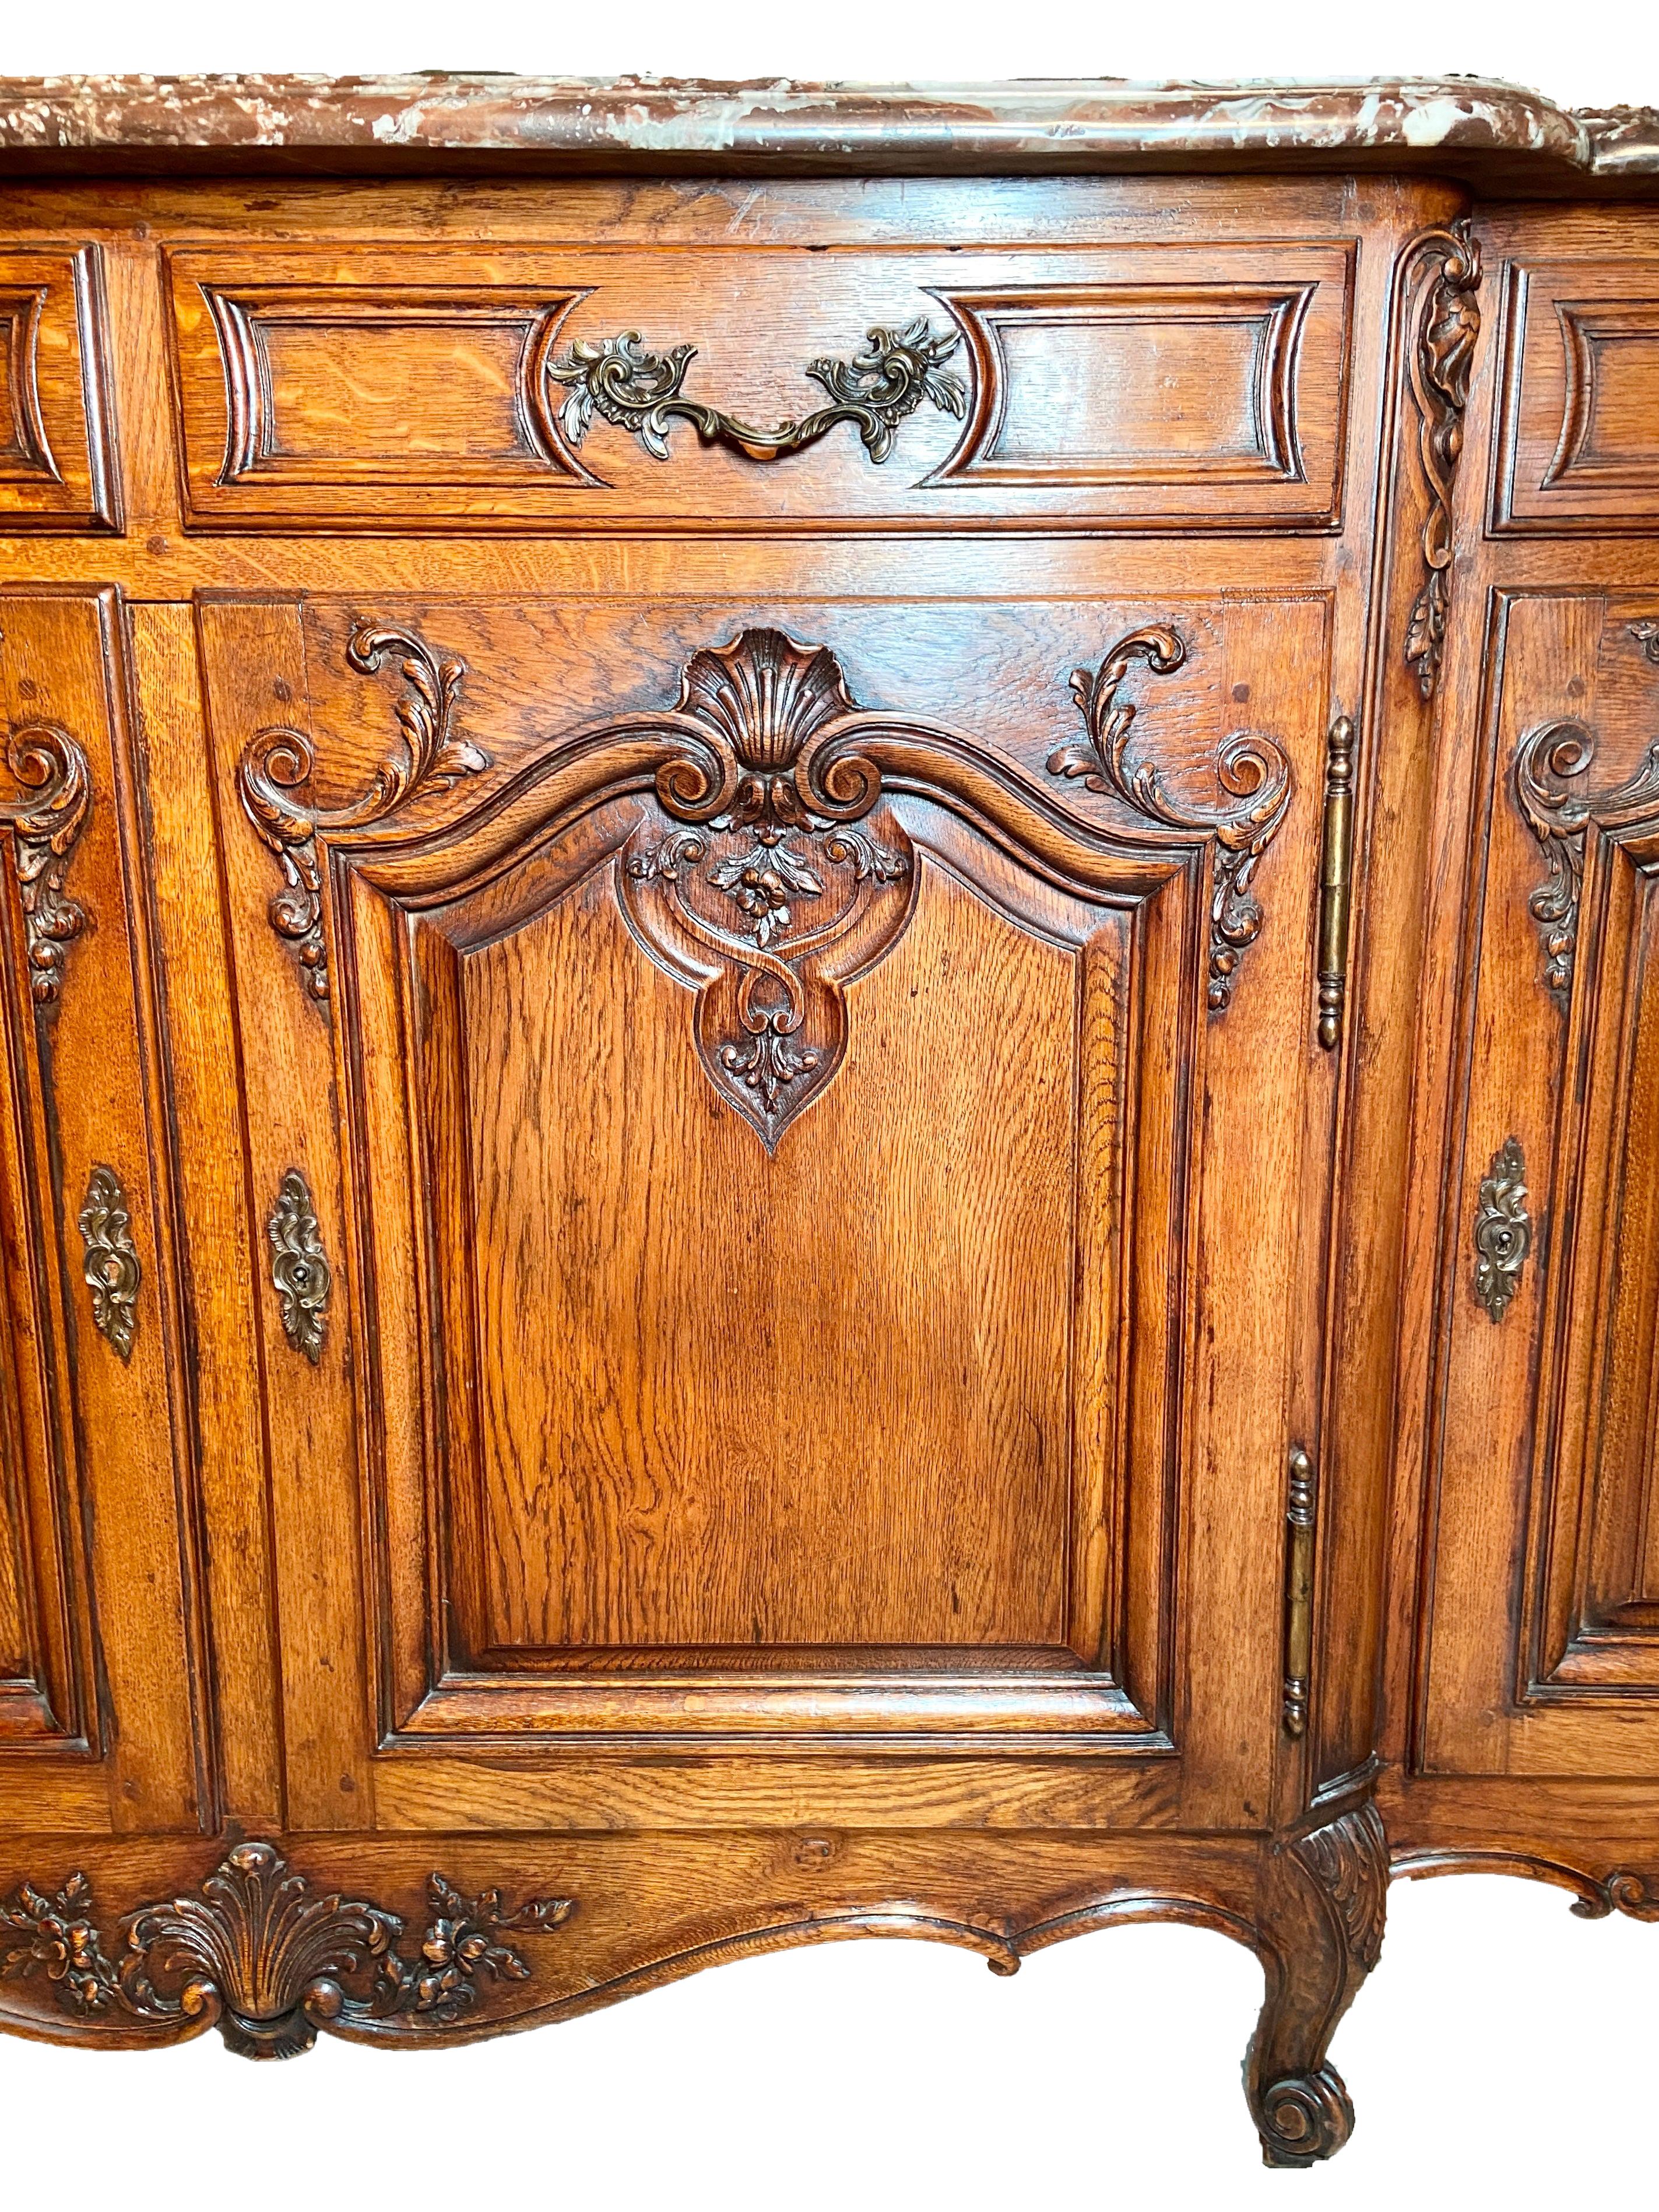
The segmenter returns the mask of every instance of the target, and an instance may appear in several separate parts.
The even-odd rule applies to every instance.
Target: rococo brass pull
[[[1305,1733],[1310,1698],[1313,1616],[1316,1485],[1312,1462],[1305,1449],[1297,1444],[1289,1452],[1285,1625],[1285,1668],[1282,1714],[1285,1733],[1297,1738]]]
[[[77,1224],[84,1243],[83,1279],[90,1294],[94,1323],[125,1364],[131,1358],[136,1331],[142,1268],[132,1238],[126,1194],[113,1170],[101,1164],[93,1169]]]
[[[864,347],[849,362],[823,357],[809,363],[805,374],[824,389],[834,404],[768,431],[750,428],[723,411],[682,396],[682,385],[696,348],[683,343],[659,355],[646,348],[637,331],[599,340],[576,340],[564,355],[546,362],[544,374],[569,391],[557,414],[562,431],[573,447],[580,446],[595,415],[632,434],[657,459],[669,459],[668,432],[675,417],[691,422],[704,444],[725,444],[755,462],[774,461],[811,447],[842,422],[853,423],[872,459],[879,465],[890,454],[898,425],[924,401],[961,420],[966,414],[966,389],[961,379],[942,367],[961,343],[957,333],[935,334],[924,316],[897,331],[878,326],[869,330]]]
[[[301,1173],[291,1170],[283,1176],[267,1229],[272,1252],[271,1275],[288,1341],[316,1365],[319,1360],[324,1343],[332,1278],[308,1185]]]
[[[1501,1321],[1520,1284],[1521,1274],[1530,1249],[1532,1224],[1527,1205],[1526,1168],[1520,1140],[1511,1134],[1498,1150],[1480,1184],[1474,1228],[1476,1261],[1473,1285],[1477,1298],[1495,1324]]]
[[[1328,736],[1323,812],[1318,974],[1319,1002],[1318,1037],[1323,1048],[1333,1050],[1340,1041],[1346,996],[1350,931],[1353,823],[1353,758],[1357,735],[1352,719],[1343,714],[1333,723]]]

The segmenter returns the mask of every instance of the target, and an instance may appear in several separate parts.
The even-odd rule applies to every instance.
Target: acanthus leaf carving
[[[1372,1972],[1379,1960],[1383,1939],[1389,1870],[1388,1846],[1382,1818],[1375,1805],[1366,1803],[1301,1838],[1292,1847],[1293,1854],[1325,1891],[1340,1923],[1347,1951],[1364,1973]]]
[[[24,918],[31,995],[38,1006],[51,1006],[59,998],[67,945],[82,934],[88,925],[87,911],[66,892],[65,883],[72,852],[89,818],[91,783],[89,763],[83,749],[68,732],[54,723],[38,721],[16,726],[7,733],[6,757],[9,772],[25,794],[19,799],[0,801],[0,820],[12,830],[14,865]]]
[[[1453,491],[1463,441],[1463,422],[1480,320],[1478,296],[1482,271],[1480,248],[1467,217],[1446,228],[1426,232],[1413,241],[1405,264],[1414,270],[1426,262],[1439,264],[1419,294],[1415,328],[1408,351],[1408,377],[1419,421],[1419,452],[1428,507],[1419,540],[1425,579],[1412,610],[1404,650],[1405,661],[1415,671],[1423,699],[1431,698],[1437,685],[1449,611]]]
[[[356,626],[347,645],[346,660],[358,673],[375,674],[388,655],[397,655],[405,690],[395,704],[402,747],[378,768],[367,793],[343,808],[327,809],[308,804],[298,795],[313,775],[315,752],[306,733],[283,725],[258,731],[244,751],[239,771],[239,788],[248,817],[282,867],[284,886],[270,901],[270,921],[277,935],[294,945],[310,998],[326,1007],[331,991],[324,924],[319,836],[349,834],[381,820],[422,791],[442,792],[491,765],[488,753],[454,730],[465,665],[457,658],[441,659],[416,636],[394,627],[366,623]]]
[[[858,747],[859,732],[880,720],[857,707],[833,654],[772,629],[754,629],[694,656],[685,670],[676,708],[653,721],[678,748],[656,771],[654,793],[660,811],[681,825],[661,836],[646,823],[627,847],[620,875],[624,903],[641,938],[678,978],[697,986],[694,1026],[700,1057],[717,1091],[753,1125],[769,1152],[839,1066],[847,1038],[844,987],[897,937],[910,913],[915,876],[914,853],[896,821],[876,830],[860,825],[881,798],[880,770]]]
[[[77,1224],[84,1244],[83,1279],[90,1294],[94,1325],[111,1344],[124,1362],[130,1360],[135,1339],[142,1268],[132,1237],[126,1194],[113,1170],[102,1164],[93,1169]]]
[[[398,2020],[447,2027],[476,2005],[485,1981],[524,1981],[532,1968],[506,1936],[550,1932],[574,1911],[573,1899],[539,1897],[508,1911],[494,1889],[469,1898],[436,1871],[428,1879],[426,1924],[412,1956],[401,1947],[404,1926],[398,1916],[337,1893],[317,1893],[267,1841],[239,1843],[191,1895],[141,1905],[123,1918],[107,1948],[87,1877],[74,1873],[55,1893],[23,1882],[0,1907],[0,1976],[45,1979],[63,2011],[84,2017],[113,2015],[162,2029],[191,2022],[216,2025],[229,2048],[250,2058],[284,2058],[311,2049],[319,2029]]]
[[[1215,842],[1206,1000],[1211,1012],[1224,1012],[1231,999],[1242,954],[1259,936],[1265,915],[1251,886],[1256,866],[1285,820],[1293,787],[1289,760],[1275,739],[1258,732],[1237,732],[1220,748],[1215,772],[1223,789],[1241,804],[1212,811],[1178,803],[1170,796],[1155,763],[1129,761],[1127,744],[1138,712],[1134,702],[1120,695],[1136,660],[1157,675],[1172,674],[1187,661],[1187,647],[1177,632],[1165,625],[1151,625],[1121,637],[1096,671],[1080,667],[1071,677],[1071,690],[1089,732],[1089,744],[1059,748],[1046,763],[1050,775],[1085,780],[1087,789],[1111,795],[1142,817],[1163,828],[1212,836]]]
[[[765,431],[747,426],[724,411],[684,397],[682,385],[697,349],[682,343],[660,354],[646,348],[637,330],[600,339],[577,341],[544,368],[547,379],[568,389],[556,419],[571,447],[580,447],[596,416],[634,436],[646,453],[660,461],[670,459],[669,433],[675,418],[690,422],[705,445],[722,444],[755,462],[772,462],[806,449],[842,422],[853,424],[872,462],[882,463],[890,455],[898,427],[925,402],[960,420],[966,415],[966,390],[961,380],[944,366],[960,346],[958,332],[935,333],[924,315],[898,331],[873,326],[851,362],[823,357],[810,363],[805,373],[828,393],[832,404]]]
[[[1595,738],[1589,725],[1574,717],[1547,721],[1524,734],[1517,747],[1513,772],[1516,806],[1545,853],[1547,878],[1528,896],[1528,909],[1538,926],[1545,959],[1545,981],[1565,1004],[1571,994],[1575,966],[1588,831],[1592,823],[1621,828],[1659,814],[1659,740],[1650,746],[1631,778],[1603,793],[1591,794],[1582,782],[1594,758]]]

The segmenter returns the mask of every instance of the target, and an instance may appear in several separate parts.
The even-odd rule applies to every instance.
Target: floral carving
[[[159,2027],[216,2024],[230,2049],[252,2058],[288,2057],[312,2048],[319,2028],[403,2019],[448,2026],[477,2003],[483,1981],[524,1981],[532,1970],[506,1934],[550,1932],[571,1915],[572,1900],[543,1897],[508,1912],[494,1889],[469,1899],[437,1872],[429,1876],[427,1923],[412,1957],[400,1948],[404,1929],[398,1916],[337,1893],[317,1894],[268,1842],[238,1844],[193,1895],[143,1905],[125,1917],[106,1951],[88,1878],[76,1872],[53,1894],[24,1882],[0,1908],[0,1976],[45,1978],[62,2010],[82,2016],[117,2015]]]
[[[1625,826],[1659,811],[1659,742],[1655,742],[1630,780],[1604,793],[1594,796],[1573,781],[1584,776],[1594,757],[1595,734],[1584,722],[1565,718],[1540,725],[1523,736],[1517,748],[1513,782],[1517,807],[1545,852],[1547,876],[1528,897],[1528,909],[1540,927],[1547,983],[1565,1001],[1570,994],[1574,973],[1587,835],[1592,818],[1603,826]]]
[[[310,739],[298,729],[276,726],[258,731],[244,753],[238,775],[241,798],[253,826],[280,862],[284,884],[270,902],[270,920],[277,934],[294,946],[310,997],[325,1005],[330,989],[322,899],[322,863],[318,838],[361,830],[392,813],[421,791],[447,791],[462,777],[487,769],[490,759],[476,744],[455,734],[454,723],[465,665],[458,659],[439,659],[422,641],[397,629],[365,624],[356,629],[347,647],[347,662],[360,673],[375,673],[389,653],[399,655],[398,670],[407,688],[395,708],[403,739],[399,751],[378,769],[368,793],[346,807],[330,810],[310,805],[297,795],[312,778],[315,759]]]
[[[77,1224],[84,1245],[83,1279],[90,1293],[94,1325],[112,1346],[124,1363],[130,1359],[134,1342],[142,1269],[132,1238],[126,1196],[117,1176],[106,1166],[96,1166],[92,1173]]]
[[[924,402],[961,420],[966,412],[966,390],[961,380],[942,365],[958,349],[958,333],[935,334],[924,316],[898,331],[873,327],[851,362],[820,357],[805,373],[828,393],[832,404],[802,418],[787,420],[769,432],[748,427],[721,410],[684,397],[682,386],[696,348],[682,343],[660,355],[646,348],[637,331],[601,339],[575,341],[563,356],[547,363],[547,378],[568,389],[557,418],[571,447],[580,447],[595,416],[635,436],[646,452],[661,461],[669,459],[668,435],[674,418],[691,422],[704,444],[724,444],[751,460],[767,463],[804,450],[842,422],[853,423],[872,461],[883,463],[890,454],[898,426]]]
[[[1437,259],[1438,269],[1420,293],[1414,339],[1408,355],[1410,385],[1419,418],[1419,456],[1430,507],[1420,536],[1426,579],[1413,607],[1405,647],[1405,660],[1415,670],[1423,698],[1432,697],[1443,652],[1449,608],[1449,574],[1452,561],[1452,495],[1463,439],[1463,420],[1480,319],[1477,298],[1481,276],[1480,248],[1466,218],[1448,228],[1427,232],[1413,243],[1408,266]]]
[[[284,1330],[289,1344],[317,1365],[324,1346],[331,1275],[308,1186],[298,1170],[284,1174],[267,1228],[272,1254],[271,1270]]]
[[[655,794],[660,811],[683,825],[660,836],[644,825],[627,848],[623,872],[624,901],[641,937],[678,977],[698,986],[694,1024],[701,1058],[717,1089],[752,1124],[770,1152],[789,1122],[833,1075],[846,1048],[844,983],[886,949],[908,917],[915,871],[908,842],[895,823],[884,837],[855,824],[878,804],[881,774],[856,741],[881,719],[859,709],[830,650],[802,646],[777,630],[757,629],[692,658],[674,711],[649,720],[678,747],[656,771]]]
[[[1172,800],[1152,761],[1129,762],[1127,744],[1138,712],[1134,702],[1120,696],[1134,663],[1141,660],[1154,675],[1171,674],[1187,660],[1187,647],[1176,631],[1164,626],[1149,626],[1119,639],[1097,670],[1079,669],[1071,677],[1071,690],[1088,729],[1089,743],[1057,749],[1046,763],[1051,775],[1084,778],[1088,789],[1109,794],[1151,823],[1181,831],[1212,833],[1216,842],[1206,999],[1211,1011],[1222,1012],[1230,1003],[1242,954],[1259,934],[1265,917],[1250,884],[1257,864],[1285,819],[1292,788],[1289,761],[1274,738],[1258,732],[1239,732],[1227,738],[1218,757],[1217,779],[1239,805],[1218,811],[1192,809]]]
[[[9,825],[13,834],[13,857],[24,917],[32,997],[38,1006],[50,1006],[59,998],[66,946],[82,933],[88,920],[84,909],[66,894],[65,882],[73,849],[86,824],[90,808],[90,771],[86,752],[70,733],[54,723],[32,722],[11,729],[7,740],[6,762],[24,797],[0,802],[0,822]]]
[[[1494,1323],[1500,1322],[1517,1289],[1531,1243],[1531,1218],[1527,1207],[1526,1167],[1519,1139],[1511,1135],[1498,1151],[1480,1187],[1474,1230],[1476,1261],[1474,1279],[1474,1294]]]

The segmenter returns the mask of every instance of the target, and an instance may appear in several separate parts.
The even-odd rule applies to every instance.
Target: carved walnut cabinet
[[[1342,2145],[1352,2115],[1327,2045],[1380,1949],[1388,1875],[1504,1868],[1559,1883],[1585,1914],[1659,1911],[1659,123],[1470,82],[1223,94],[1104,85],[900,93],[443,79],[0,83],[0,2021],[21,2033],[110,2047],[219,2031],[248,2056],[302,2051],[320,2031],[414,2045],[558,2020],[705,1965],[781,1944],[902,1932],[969,1946],[1001,1974],[1057,1939],[1137,1919],[1194,1922],[1253,1947],[1267,1983],[1246,2087],[1269,2161],[1304,2166]]]

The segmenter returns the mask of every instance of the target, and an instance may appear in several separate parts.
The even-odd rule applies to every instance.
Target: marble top
[[[1525,88],[1475,79],[1316,82],[1139,83],[1113,80],[871,86],[770,80],[730,83],[434,73],[376,77],[286,76],[95,76],[0,79],[0,173],[180,173],[220,167],[405,173],[422,168],[878,173],[1103,173],[1191,167],[1301,171],[1382,167],[1438,171],[1534,192],[1632,189],[1659,174],[1659,111],[1568,112]]]

